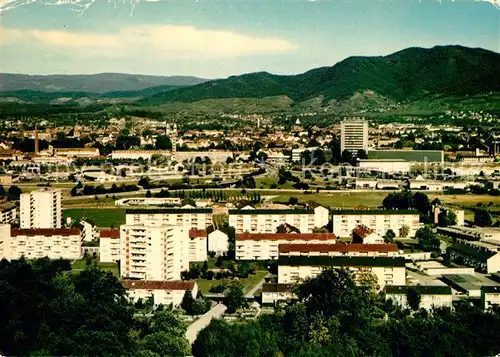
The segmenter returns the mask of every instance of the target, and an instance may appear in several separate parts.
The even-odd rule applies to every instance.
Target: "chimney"
[[[39,152],[39,144],[38,133],[38,129],[35,129],[35,144],[34,142],[35,149],[34,147],[35,154],[38,154]]]

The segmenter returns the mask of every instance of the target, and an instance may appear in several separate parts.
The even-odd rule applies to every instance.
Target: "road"
[[[272,276],[271,275],[269,272],[261,281],[250,290],[247,292],[246,297],[248,298],[252,298],[257,290],[260,289],[265,282],[265,279]]]
[[[198,333],[204,328],[209,325],[210,321],[215,318],[219,318],[224,313],[227,308],[224,304],[217,304],[217,305],[190,325],[188,327],[186,333],[186,337],[191,346],[196,339]]]

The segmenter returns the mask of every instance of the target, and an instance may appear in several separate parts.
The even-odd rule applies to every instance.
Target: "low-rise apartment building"
[[[321,273],[324,267],[345,268],[353,271],[355,279],[359,280],[364,274],[369,273],[373,274],[376,278],[379,289],[383,289],[387,285],[404,285],[406,277],[405,266],[405,259],[401,257],[373,257],[351,256],[280,256],[278,260],[278,283],[291,284],[306,278],[314,277]]]
[[[195,281],[161,281],[139,280],[122,280],[122,284],[127,290],[128,296],[131,302],[136,303],[141,298],[143,302],[147,302],[152,297],[155,306],[161,305],[166,306],[178,307],[181,303],[185,294],[186,290],[190,290],[193,298],[196,299],[198,291],[198,287]]]
[[[275,303],[279,301],[286,301],[292,299],[294,296],[292,289],[293,285],[291,284],[266,283],[265,283],[264,283],[262,287],[262,305],[270,305]]]
[[[363,225],[375,231],[378,235],[383,236],[390,230],[394,231],[396,237],[400,237],[404,227],[408,227],[408,233],[407,237],[414,237],[416,232],[420,227],[420,216],[418,211],[414,210],[375,210],[339,210],[333,211],[332,219],[333,223],[333,233],[338,237],[350,237],[354,229],[358,226]]]
[[[120,228],[120,247],[121,251],[120,260],[120,271],[122,279],[161,280],[180,280],[182,271],[189,269],[189,239],[188,230],[181,226],[153,226],[141,224],[123,225]]]
[[[407,299],[408,291],[412,289],[419,293],[421,298],[419,308],[423,308],[429,310],[442,307],[452,308],[452,291],[451,287],[444,285],[420,285],[410,286],[404,285],[400,286],[392,285],[387,285],[384,289],[386,300],[391,299],[396,304],[404,308],[408,308],[409,307]]]
[[[128,159],[137,160],[141,159],[146,160],[151,160],[153,156],[170,156],[170,151],[160,150],[113,150],[111,154],[111,159]]]
[[[365,256],[376,257],[374,256],[390,257],[397,256],[399,252],[396,244],[321,244],[279,244],[279,256]]]
[[[369,228],[363,225],[359,225],[353,229],[352,236],[353,240],[352,241],[353,243],[376,244],[380,244],[384,243],[384,239],[372,229]]]
[[[10,202],[0,203],[0,224],[8,224],[14,222],[17,216],[17,208],[15,204]]]
[[[244,233],[236,234],[235,246],[235,250],[236,259],[241,260],[271,260],[278,259],[279,253],[279,248],[280,244],[308,244],[327,243],[332,244],[336,243],[336,236],[330,233],[258,233],[254,234]]]
[[[106,230],[101,230],[99,234],[99,244],[100,262],[116,262],[120,260],[121,251],[120,246],[120,229],[110,229]]]
[[[481,247],[471,245],[464,242],[460,242],[454,244],[447,248],[447,256],[449,260],[457,264],[472,267],[479,271],[491,274],[492,273],[500,272],[500,252]]]
[[[99,149],[95,148],[54,148],[54,156],[66,157],[77,158],[87,158],[98,157],[100,154]]]
[[[313,209],[256,209],[250,206],[247,206],[242,209],[235,209],[229,210],[229,225],[235,228],[236,233],[276,233],[279,226],[288,224],[298,229],[302,233],[312,233],[313,229],[323,227],[327,225],[329,216],[328,209],[320,206]]]
[[[189,230],[189,262],[201,262],[207,260],[207,230]]]
[[[3,257],[9,260],[22,258],[33,259],[47,257],[51,259],[58,259],[60,258],[73,260],[78,259],[82,256],[81,245],[81,230],[72,228],[39,229],[25,229],[11,228],[10,225],[3,225],[2,233]]]
[[[500,286],[482,286],[481,289],[481,300],[482,306],[484,310],[487,310],[492,307],[500,305]]]
[[[177,225],[185,227],[186,229],[205,230],[212,224],[212,208],[159,208],[155,209],[126,209],[126,224],[143,224],[153,226]]]

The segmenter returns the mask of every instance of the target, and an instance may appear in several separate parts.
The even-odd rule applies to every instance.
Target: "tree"
[[[291,196],[288,201],[288,204],[291,205],[297,205],[298,203],[298,198],[293,196]]]
[[[160,135],[162,136],[158,136],[156,142],[155,146],[157,150],[171,150],[172,148],[172,144],[171,140],[168,136],[164,135]]]
[[[358,150],[357,157],[359,159],[368,159],[368,156],[365,150],[361,149],[362,150]]]
[[[193,313],[193,309],[195,301],[195,300],[192,295],[192,291],[189,289],[187,289],[184,294],[183,299],[181,303],[181,308],[186,311],[186,313],[191,315]]]
[[[147,190],[145,197],[147,198],[151,198],[152,196],[152,194],[150,190]]]
[[[492,217],[490,213],[487,209],[483,208],[479,208],[481,209],[476,209],[474,216],[474,224],[478,226],[485,227],[491,226],[492,224]]]
[[[351,163],[353,161],[353,157],[352,153],[348,150],[344,150],[342,153],[341,158],[342,163]]]
[[[404,224],[400,229],[399,236],[403,238],[406,238],[408,235],[410,231],[410,227],[408,225]]]
[[[418,229],[415,235],[419,242],[420,247],[425,251],[440,251],[440,241],[435,235],[432,230],[431,226],[425,226],[419,229]]]
[[[130,136],[122,136],[124,135],[117,137],[116,145],[116,149],[119,150],[128,150],[133,147],[135,146],[139,146],[140,144],[140,140],[138,137]]]
[[[407,296],[406,294],[407,302],[408,304],[413,311],[417,311],[419,308],[421,300],[421,295],[416,289],[411,287],[407,291]]]
[[[384,236],[384,242],[389,243],[393,243],[396,236],[396,235],[392,229],[389,229]]]
[[[229,288],[227,295],[226,293],[227,303],[227,313],[232,313],[236,312],[240,308],[244,307],[247,305],[245,297],[243,291],[241,283],[233,283]]]
[[[9,201],[19,200],[22,192],[20,188],[16,186],[10,186],[7,193],[7,197]]]
[[[425,193],[421,192],[416,192],[413,196],[414,208],[421,212],[422,214],[427,215],[429,214],[431,206],[428,196]]]
[[[456,213],[450,210],[448,210],[440,213],[438,217],[438,225],[443,227],[452,226],[457,224],[457,218]]]

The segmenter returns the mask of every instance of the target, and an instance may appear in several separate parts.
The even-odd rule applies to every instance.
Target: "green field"
[[[119,278],[119,273],[118,264],[116,263],[108,263],[94,262],[91,264],[97,264],[97,266],[106,271],[109,271],[113,273],[113,275]],[[72,264],[72,271],[74,272],[78,272],[83,270],[87,267],[85,259],[78,259],[80,260],[75,260]]]
[[[125,223],[125,209],[121,208],[88,208],[90,209],[82,208],[72,208],[70,209],[64,209],[63,214],[64,218],[69,217],[73,218],[74,220],[79,221],[83,218],[89,219],[99,227],[119,227],[120,225]]]
[[[244,293],[246,293],[258,284],[268,273],[267,271],[256,271],[255,275],[251,275],[247,278],[238,280],[243,286]],[[219,284],[223,280],[219,280],[195,279],[198,285],[198,289],[204,294],[213,294],[209,291],[212,286]]]

